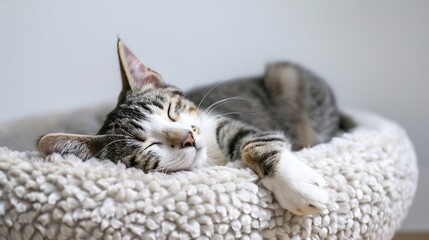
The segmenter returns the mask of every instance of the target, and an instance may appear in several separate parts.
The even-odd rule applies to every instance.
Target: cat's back
[[[265,76],[249,77],[198,88],[189,91],[187,95],[191,100],[200,105],[201,110],[212,106],[216,114],[226,114],[231,118],[236,119],[264,130],[280,130],[286,133],[294,143],[295,149],[328,141],[338,132],[340,123],[340,115],[333,92],[328,84],[318,76],[307,69],[295,64],[287,62],[279,62],[268,65]]]
[[[273,117],[273,105],[264,85],[264,78],[260,76],[232,80],[193,89],[187,92],[186,95],[189,99],[198,105],[199,104],[200,109],[206,109],[210,107],[216,115],[223,115],[246,123],[264,130],[273,129],[281,129],[281,127]]]

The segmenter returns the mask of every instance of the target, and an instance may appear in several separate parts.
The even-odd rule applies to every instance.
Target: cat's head
[[[94,157],[124,162],[127,166],[140,168],[146,171],[156,170],[161,171],[173,171],[192,168],[199,166],[206,160],[206,145],[202,130],[200,119],[200,113],[194,103],[184,97],[182,91],[175,87],[166,84],[158,73],[147,67],[119,40],[118,45],[118,52],[122,77],[122,90],[119,96],[117,106],[107,117],[102,127],[97,135],[76,135],[60,133],[47,134],[40,139],[37,145],[40,153],[45,156],[54,153],[73,154],[83,159],[88,159]]]

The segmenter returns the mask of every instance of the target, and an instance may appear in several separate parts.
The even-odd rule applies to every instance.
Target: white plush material
[[[137,169],[126,169],[124,165],[93,159],[85,163],[73,156],[62,157],[57,154],[43,160],[36,152],[15,152],[4,147],[0,149],[0,239],[186,239],[190,238],[209,239],[264,239],[268,238],[289,239],[390,239],[403,221],[414,197],[418,175],[415,152],[404,130],[395,123],[375,115],[361,112],[350,112],[359,126],[349,132],[334,138],[331,142],[300,151],[295,153],[325,177],[332,202],[323,214],[312,216],[296,216],[281,208],[270,192],[258,184],[257,176],[250,170],[236,165],[220,166],[168,174],[158,173],[145,173]]]

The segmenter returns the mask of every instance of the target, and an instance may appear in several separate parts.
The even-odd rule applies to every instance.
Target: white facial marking
[[[157,169],[163,171],[173,171],[182,170],[200,167],[205,163],[207,157],[205,137],[201,137],[205,130],[199,126],[197,114],[190,114],[186,112],[182,112],[176,121],[173,121],[164,113],[150,115],[149,121],[142,122],[141,125],[146,131],[148,136],[147,137],[148,141],[157,142],[162,143],[158,145],[154,145],[157,154],[161,157]],[[192,132],[192,135],[195,142],[195,146],[184,147],[180,146],[173,146],[168,141],[166,135],[167,131],[181,131],[185,133]],[[201,130],[196,131],[191,127],[196,126]]]

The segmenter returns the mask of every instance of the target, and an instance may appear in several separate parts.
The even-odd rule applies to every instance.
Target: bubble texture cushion
[[[370,113],[351,111],[350,115],[359,125],[349,132],[341,134],[328,143],[305,149],[295,153],[325,177],[332,200],[327,210],[320,215],[308,216],[296,216],[281,208],[271,193],[258,183],[257,175],[236,163],[226,166],[219,166],[167,174],[156,172],[147,174],[137,169],[126,169],[124,165],[95,159],[84,162],[74,156],[62,156],[56,155],[43,159],[35,152],[22,152],[12,151],[5,147],[0,148],[0,239],[183,239],[188,238],[211,239],[264,239],[268,238],[289,239],[358,239],[390,239],[399,228],[412,202],[416,189],[418,173],[415,152],[404,130],[395,123]]]

